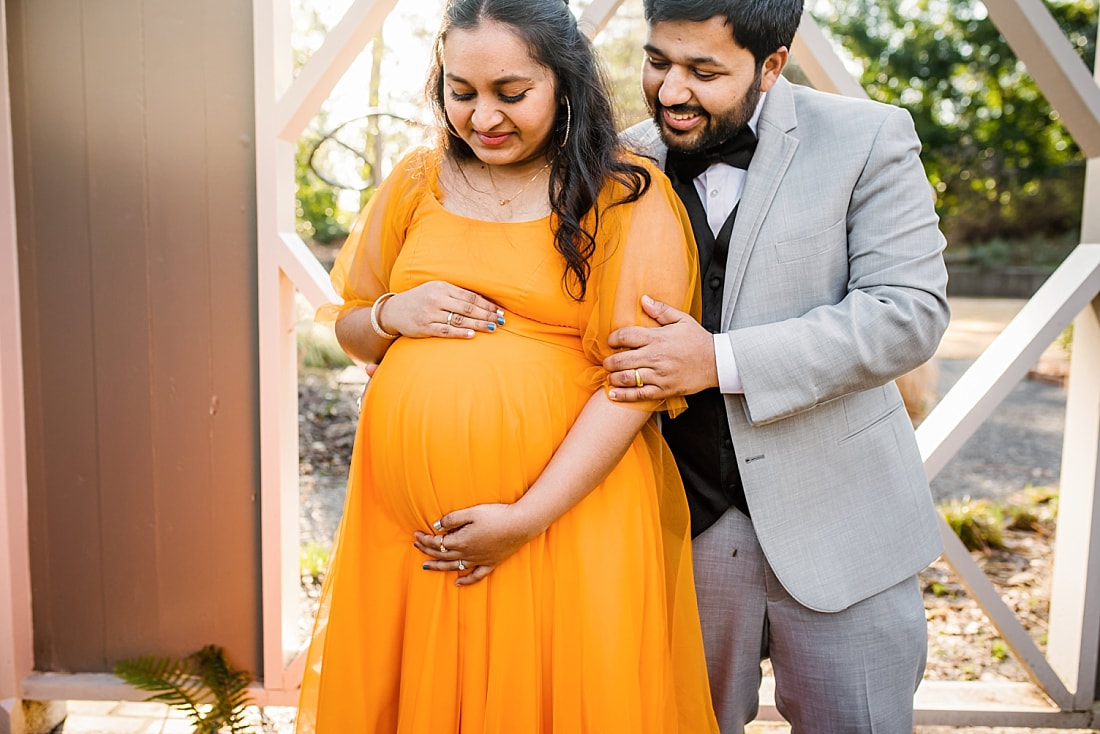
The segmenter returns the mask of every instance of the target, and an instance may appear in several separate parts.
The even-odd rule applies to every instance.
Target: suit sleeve
[[[946,299],[947,274],[942,255],[946,241],[939,230],[930,187],[919,157],[920,145],[910,115],[900,108],[885,116],[852,191],[846,219],[848,272],[847,292],[839,302],[820,305],[796,318],[734,330],[728,333],[743,383],[747,416],[751,424],[761,425],[787,418],[844,395],[880,386],[931,359],[947,326],[950,314]]]

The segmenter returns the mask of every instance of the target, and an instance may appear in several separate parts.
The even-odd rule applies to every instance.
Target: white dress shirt
[[[694,185],[706,212],[708,224],[716,237],[730,213],[739,202],[744,188],[747,171],[724,163],[714,163],[694,179]],[[743,387],[729,336],[724,333],[713,334],[719,386],[722,393],[744,393]],[[766,94],[762,94],[748,125],[755,134]]]

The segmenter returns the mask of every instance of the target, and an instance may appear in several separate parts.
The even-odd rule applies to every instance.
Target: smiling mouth
[[[662,117],[667,127],[675,131],[685,132],[692,128],[704,119],[704,115],[699,111],[674,111],[668,108],[662,108]]]
[[[509,136],[509,133],[490,133],[475,131],[476,135],[480,142],[487,145],[499,145],[506,141]]]

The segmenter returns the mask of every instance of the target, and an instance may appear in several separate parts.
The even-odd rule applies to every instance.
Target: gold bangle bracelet
[[[375,300],[371,308],[370,320],[373,330],[381,337],[388,340],[393,340],[402,335],[399,333],[390,333],[384,330],[379,322],[378,315],[381,305],[387,300],[397,294],[388,291]]]

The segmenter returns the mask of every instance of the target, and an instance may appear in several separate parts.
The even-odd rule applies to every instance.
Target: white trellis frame
[[[32,671],[32,642],[26,463],[19,283],[15,221],[15,197],[6,40],[7,36],[5,2],[0,0],[0,734],[20,731],[22,727],[22,679]]]
[[[296,141],[356,57],[379,30],[397,0],[356,0],[297,76],[292,78],[290,4],[285,0],[253,0],[255,76],[260,397],[261,531],[263,594],[263,701],[270,703],[294,703],[304,664],[298,642],[298,515],[297,379],[295,291],[314,304],[337,300],[323,268],[295,232],[294,148]]]
[[[1092,725],[1100,629],[1100,509],[1096,501],[1100,477],[1100,245],[1081,245],[921,425],[918,435],[929,476],[934,476],[972,435],[1045,348],[1077,314],[1063,457],[1059,546],[1077,551],[1055,558],[1049,652],[1044,656],[949,529],[944,531],[948,559],[1038,685],[1038,690],[1027,684],[924,683],[918,698],[918,722],[928,724],[1079,727]],[[294,703],[302,662],[297,646],[297,421],[294,293],[297,289],[313,304],[335,299],[323,270],[294,231],[293,145],[357,54],[377,32],[397,0],[356,0],[297,78],[291,80],[290,13],[287,0],[254,0],[258,216],[263,594],[264,703]],[[1100,156],[1100,91],[1040,0],[987,0],[990,15],[1025,62],[1083,150],[1092,157]],[[850,95],[864,94],[808,13],[792,51],[816,87]],[[1100,242],[1100,182],[1100,168],[1091,160],[1086,191],[1084,242]],[[616,12],[622,0],[592,0],[580,19],[587,33],[595,36]],[[765,688],[762,718],[779,718]]]

